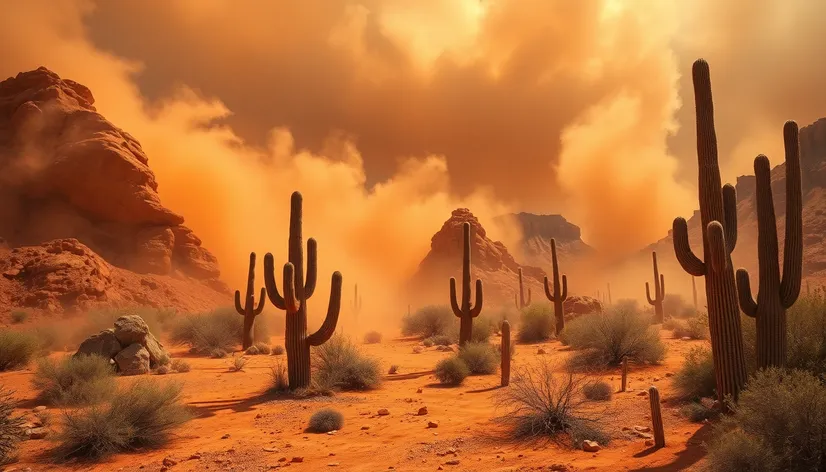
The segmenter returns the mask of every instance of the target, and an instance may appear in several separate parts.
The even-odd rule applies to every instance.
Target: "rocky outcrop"
[[[544,268],[549,271],[551,264],[551,249],[550,240],[555,238],[559,261],[563,264],[581,257],[594,254],[594,249],[581,240],[581,229],[576,225],[567,221],[563,216],[558,214],[548,215],[540,215],[522,212],[523,213],[507,214],[495,218],[495,222],[500,225],[517,225],[522,235],[517,252],[524,258],[522,262]]]
[[[119,373],[123,375],[137,375],[149,373],[151,368],[156,368],[169,361],[169,355],[155,336],[150,333],[148,325],[139,315],[127,315],[118,318],[114,324],[114,329],[107,329],[90,337],[82,343],[74,356],[89,355],[98,355],[112,360]]]
[[[149,166],[149,160],[136,139],[107,120],[96,111],[92,92],[83,85],[64,79],[43,67],[0,82],[0,225],[0,233],[12,247],[37,245],[54,240],[76,239],[112,265],[142,274],[177,275],[205,280],[218,279],[220,272],[216,258],[203,247],[200,240],[184,223],[184,218],[162,205],[155,176]]]

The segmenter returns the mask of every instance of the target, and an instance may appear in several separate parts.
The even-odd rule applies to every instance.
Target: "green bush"
[[[12,370],[26,367],[38,350],[40,345],[39,341],[32,335],[25,332],[9,330],[0,330],[0,371]]]
[[[176,345],[188,345],[196,354],[209,354],[216,350],[232,351],[241,343],[243,336],[243,317],[238,314],[234,308],[222,308],[203,314],[196,314],[177,317],[171,325],[170,341]],[[258,316],[254,322],[254,342],[269,342],[269,329],[265,316]]]
[[[698,400],[704,397],[715,397],[716,382],[713,359],[710,349],[703,347],[694,347],[688,352],[682,365],[672,379],[673,384],[679,396],[684,399],[689,400]]]
[[[470,342],[459,348],[458,357],[467,365],[470,374],[477,375],[486,375],[495,373],[498,369],[501,358],[499,351],[493,346],[485,342]]]
[[[566,340],[574,350],[582,350],[571,357],[569,365],[576,369],[596,369],[619,365],[624,357],[635,362],[659,363],[665,356],[666,348],[660,339],[658,327],[650,325],[649,317],[624,308],[613,307],[606,312],[581,316],[567,323],[564,331]]]
[[[181,398],[181,384],[166,382],[160,384],[146,380],[140,380],[119,391],[107,406],[95,406],[67,413],[64,427],[57,437],[59,445],[54,452],[59,459],[63,460],[74,457],[91,460],[97,460],[116,453],[163,446],[171,439],[174,431],[192,418]]]
[[[364,337],[364,344],[374,344],[381,343],[382,337],[382,333],[375,331],[371,331],[366,333]]]
[[[59,360],[44,358],[39,360],[32,382],[33,386],[40,391],[40,397],[46,402],[56,405],[84,405],[95,404],[106,400],[112,396],[116,389],[115,372],[108,359],[95,355],[82,355],[77,357],[67,356]]]
[[[28,312],[20,310],[16,310],[11,312],[11,320],[13,324],[19,324],[25,322],[28,318]]]
[[[348,390],[370,390],[379,386],[382,380],[379,363],[376,359],[365,355],[348,339],[340,335],[334,335],[331,339],[313,349],[313,364],[315,368],[315,380],[321,388]]]
[[[324,408],[314,413],[311,417],[310,417],[307,430],[314,433],[325,433],[339,430],[343,427],[344,421],[343,415],[339,412],[330,408]]]
[[[517,334],[517,338],[520,342],[525,343],[539,342],[549,340],[554,336],[555,326],[555,319],[554,308],[552,304],[544,302],[535,302],[521,311],[519,330]]]
[[[436,377],[443,385],[456,386],[460,385],[470,373],[470,371],[466,363],[455,355],[437,362],[434,372]]]
[[[17,444],[23,438],[24,428],[24,418],[17,416],[13,416],[16,403],[13,397],[13,393],[5,389],[0,384],[0,467],[14,460]]]
[[[720,468],[738,464],[762,464],[762,470],[773,471],[818,471],[826,469],[826,387],[818,377],[806,371],[771,368],[759,371],[750,379],[741,395],[732,415],[724,420],[709,447],[709,462],[715,470],[739,470]]]
[[[603,381],[597,381],[584,384],[581,390],[586,399],[597,401],[607,401],[611,399],[613,391],[611,385]]]
[[[402,318],[402,334],[405,336],[420,336],[424,338],[445,334],[456,322],[456,318],[450,306],[444,305],[429,305],[419,309],[415,312]]]

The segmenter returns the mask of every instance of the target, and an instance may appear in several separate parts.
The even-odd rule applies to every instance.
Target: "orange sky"
[[[408,276],[428,248],[430,237],[457,205],[469,205],[487,227],[489,218],[504,211],[559,212],[582,227],[585,240],[614,256],[633,251],[665,235],[675,215],[689,215],[696,205],[693,110],[689,71],[692,60],[704,56],[711,64],[725,180],[750,171],[752,158],[761,151],[779,163],[782,121],[796,118],[802,125],[826,114],[826,61],[821,60],[826,3],[809,0],[631,0],[302,0],[151,0],[97,3],[89,0],[29,0],[4,7],[0,32],[0,58],[0,77],[42,65],[92,88],[100,113],[141,140],[157,175],[164,204],[181,213],[219,257],[232,279],[244,271],[247,251],[283,251],[289,194],[297,188],[305,193],[307,235],[317,236],[327,269],[353,266],[354,278],[365,280]]]

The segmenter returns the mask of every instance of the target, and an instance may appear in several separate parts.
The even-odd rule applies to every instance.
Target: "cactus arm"
[[[470,312],[472,318],[478,317],[481,312],[483,305],[483,293],[482,282],[480,279],[476,279],[476,286],[475,303],[473,307]]]
[[[563,301],[567,300],[568,296],[567,276],[563,274],[562,277],[562,288],[561,301]]]
[[[253,314],[256,316],[262,313],[266,303],[266,288],[262,286],[260,293],[259,302],[258,307],[253,310]],[[254,307],[254,299],[252,305]]]
[[[314,333],[306,338],[310,346],[318,346],[330,339],[335,332],[335,330],[339,316],[341,304],[342,282],[342,274],[337,271],[332,274],[331,293],[327,313],[324,321],[321,327]]]
[[[245,315],[245,311],[244,307],[241,306],[241,294],[239,290],[236,290],[235,295],[235,308],[238,313],[239,314],[243,316]]]
[[[736,276],[738,297],[741,309],[748,316],[754,318],[757,314],[757,304],[752,297],[752,292],[751,292],[749,275],[747,271],[741,268],[737,270]]]
[[[648,282],[645,283],[646,293],[646,297],[649,304],[654,305],[656,304],[656,300],[651,298],[649,284]]]
[[[289,313],[294,313],[298,311],[301,306],[302,300],[298,300],[295,295],[295,274],[294,265],[291,263],[285,263],[283,270],[283,281],[284,295],[283,299],[285,303],[286,311]]]
[[[727,267],[728,263],[728,257],[723,226],[717,221],[711,221],[707,227],[707,234],[712,270],[719,273],[724,271]]]
[[[316,288],[317,276],[317,244],[314,238],[309,238],[307,242],[307,265],[306,278],[304,288],[304,296],[305,300],[311,298]]]
[[[727,248],[730,254],[735,248],[738,236],[737,225],[737,210],[736,191],[735,187],[730,184],[723,185],[722,192],[724,216],[724,226]]]
[[[544,279],[544,288],[545,294],[549,301],[553,302],[555,301],[553,293],[551,291],[549,281],[547,276],[545,276]]]
[[[452,277],[450,279],[450,298],[451,306],[455,316],[459,317],[463,316],[462,311],[458,304],[457,298],[456,287],[456,279]]]
[[[264,269],[266,292],[270,300],[277,309],[286,310],[287,307],[283,298],[279,293],[275,279],[274,261],[271,253],[266,253],[264,260]]]
[[[706,272],[705,263],[698,258],[693,252],[690,246],[688,235],[687,223],[684,218],[678,217],[673,221],[673,243],[676,256],[680,264],[685,271],[693,276],[704,276]]]
[[[786,160],[786,219],[783,272],[780,288],[780,297],[782,305],[786,308],[791,307],[797,299],[800,293],[802,274],[802,190],[798,128],[797,124],[793,121],[789,121],[784,126],[784,136]]]
[[[660,274],[660,293],[656,295],[659,301],[663,301],[665,296],[665,287],[664,274]]]

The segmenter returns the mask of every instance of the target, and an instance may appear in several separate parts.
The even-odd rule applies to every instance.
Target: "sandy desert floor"
[[[279,356],[252,356],[242,372],[229,372],[229,360],[192,357],[183,350],[172,350],[173,357],[186,357],[192,368],[191,372],[152,377],[160,382],[183,381],[186,402],[195,409],[198,417],[186,425],[175,440],[164,449],[116,456],[99,464],[51,464],[42,458],[50,446],[48,439],[21,442],[20,461],[7,467],[6,471],[76,470],[105,471],[257,471],[284,468],[309,471],[332,470],[357,472],[443,470],[468,471],[590,470],[609,471],[645,470],[650,471],[692,470],[701,464],[705,452],[703,442],[708,437],[710,425],[692,424],[678,414],[679,404],[672,401],[671,373],[675,373],[689,349],[706,341],[670,340],[670,332],[660,331],[669,348],[666,360],[662,365],[630,369],[628,392],[614,394],[604,426],[614,436],[611,443],[595,454],[543,442],[514,442],[494,419],[505,412],[495,408],[495,396],[499,388],[499,374],[470,377],[458,388],[440,388],[431,371],[437,361],[451,354],[430,349],[415,355],[412,348],[420,343],[413,339],[386,339],[382,344],[362,345],[364,352],[381,359],[385,373],[393,363],[400,368],[396,375],[387,375],[381,388],[372,392],[339,393],[334,396],[295,400],[268,394],[271,369]],[[655,450],[622,428],[650,426],[649,399],[640,394],[651,385],[658,385],[662,398],[667,447]],[[0,374],[0,382],[16,391],[21,414],[37,406],[30,380],[34,372],[30,369]],[[312,434],[304,432],[310,414],[326,405],[341,411],[345,418],[344,428],[333,434]],[[543,357],[562,360],[569,352],[557,341],[542,344],[518,345],[513,368]],[[619,370],[603,375],[619,391]],[[117,379],[125,386],[134,381],[134,377]],[[427,415],[416,415],[421,406],[427,406]],[[378,416],[378,409],[387,409],[390,415]],[[438,428],[428,428],[428,422],[438,422]],[[53,410],[54,421],[59,424],[59,414]],[[283,339],[273,339],[273,344],[283,344]],[[537,354],[541,347],[547,354]]]

